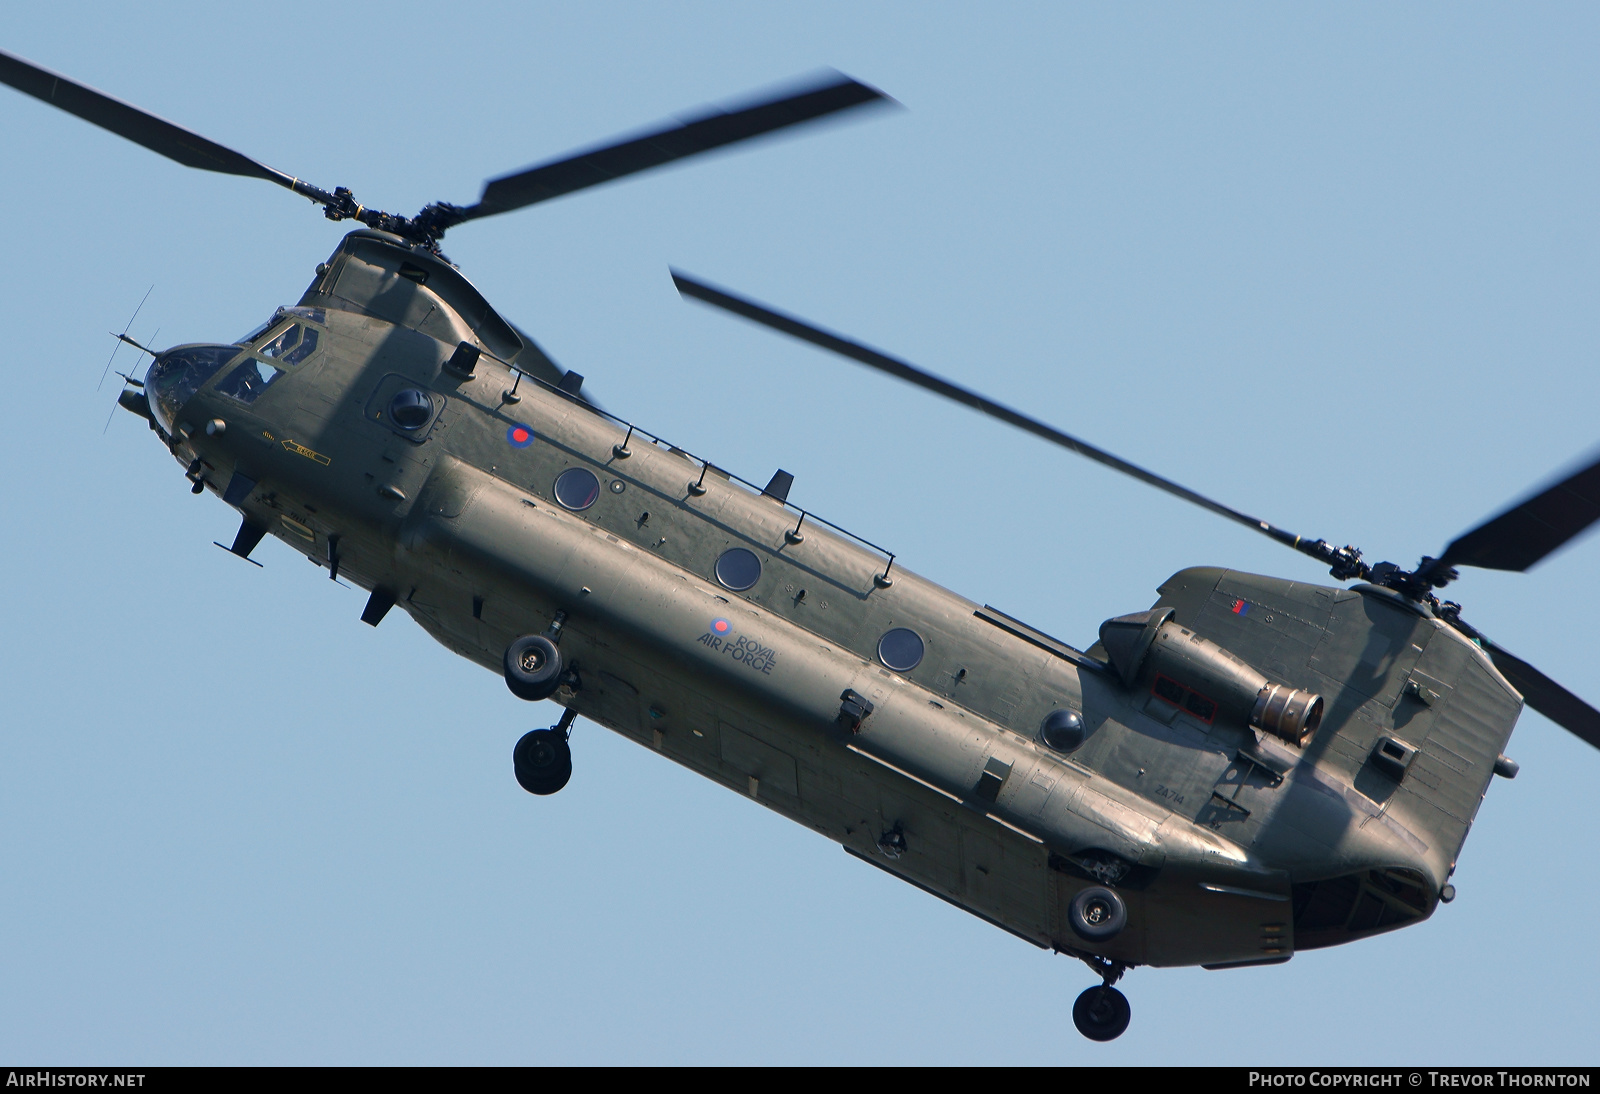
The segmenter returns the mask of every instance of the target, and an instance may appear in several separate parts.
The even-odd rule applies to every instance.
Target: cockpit
[[[327,322],[323,309],[281,308],[266,323],[233,345],[206,344],[179,346],[156,356],[145,377],[145,393],[151,412],[161,429],[171,436],[181,406],[228,364],[234,365],[216,384],[215,391],[245,404],[251,404],[289,369],[306,361],[316,351],[320,338],[319,330],[310,324]],[[283,323],[298,318],[311,323]]]
[[[145,377],[144,388],[149,407],[157,423],[168,436],[173,435],[177,412],[222,366],[239,354],[241,348],[236,345],[192,345],[178,347],[158,355],[151,365]]]

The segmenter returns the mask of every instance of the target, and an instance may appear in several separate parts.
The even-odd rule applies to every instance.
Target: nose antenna
[[[109,425],[115,414],[115,409],[120,405],[128,409],[134,409],[122,401],[129,393],[127,389],[131,387],[141,389],[145,386],[143,382],[128,373],[118,370],[116,374],[124,380],[124,389],[117,402],[113,404],[112,410],[102,431],[103,436],[109,429]],[[114,336],[118,339],[118,344],[113,351],[113,359],[121,344],[125,342],[144,352],[149,354],[154,358],[156,353],[126,335],[126,331],[122,334]],[[159,326],[151,337],[153,342],[159,335]],[[109,372],[111,362],[108,360],[107,371]],[[147,290],[146,298],[150,294]],[[102,376],[102,385],[105,380]]]
[[[143,345],[124,333],[115,335],[119,342],[128,344],[143,352],[148,354],[153,357],[157,356],[156,352]]]
[[[126,342],[142,350],[145,348],[127,337],[127,333],[153,290],[153,283],[143,296],[121,335],[114,335],[118,340],[118,344],[114,346],[112,354],[108,361],[96,390],[100,390],[110,372],[111,366],[122,343]]]

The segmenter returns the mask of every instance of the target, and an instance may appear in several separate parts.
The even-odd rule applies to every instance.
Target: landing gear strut
[[[1103,1042],[1115,1039],[1127,1029],[1131,1019],[1131,1007],[1126,997],[1112,985],[1126,972],[1126,966],[1120,962],[1092,955],[1079,955],[1102,979],[1102,984],[1085,990],[1076,1000],[1073,1007],[1074,1024],[1082,1035],[1092,1040]]]
[[[514,773],[519,785],[527,792],[538,795],[550,795],[562,789],[569,781],[572,771],[572,760],[568,737],[577,712],[568,708],[554,727],[529,732],[518,741],[513,752]]]

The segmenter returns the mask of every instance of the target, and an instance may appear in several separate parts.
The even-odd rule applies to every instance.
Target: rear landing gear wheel
[[[1125,904],[1117,893],[1105,887],[1092,886],[1079,892],[1070,903],[1068,911],[1069,924],[1080,937],[1091,942],[1105,942],[1115,937],[1127,923],[1127,912]]]
[[[1078,1031],[1088,1039],[1103,1042],[1115,1039],[1127,1029],[1131,1019],[1131,1007],[1125,996],[1113,987],[1102,985],[1089,988],[1080,995],[1073,1006],[1073,1020]]]
[[[518,741],[513,752],[514,772],[519,785],[528,792],[537,795],[548,795],[557,792],[567,784],[572,773],[572,757],[564,727],[530,731]]]
[[[550,638],[543,635],[526,635],[513,642],[506,650],[503,662],[504,673],[507,685],[514,695],[525,700],[536,701],[550,698],[560,685],[562,674],[562,659],[558,648]]]

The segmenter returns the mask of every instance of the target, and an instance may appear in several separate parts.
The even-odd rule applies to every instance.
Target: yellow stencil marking
[[[285,439],[281,445],[288,451],[313,460],[326,467],[331,464],[331,458],[315,451],[291,439]]]

